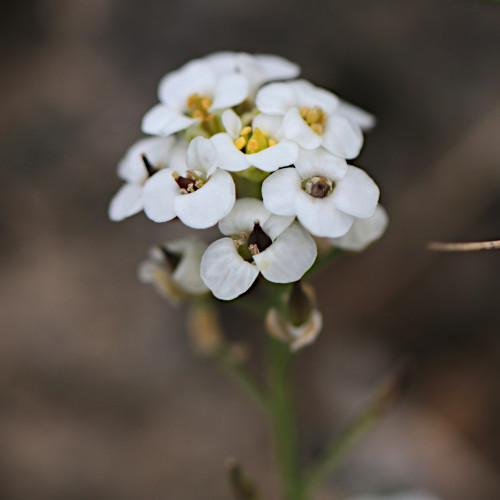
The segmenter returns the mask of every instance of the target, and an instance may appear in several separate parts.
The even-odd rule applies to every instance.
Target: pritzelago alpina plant
[[[272,416],[276,437],[277,455],[286,500],[306,500],[339,460],[339,454],[345,452],[345,443],[327,448],[324,457],[304,472],[298,462],[289,372],[292,354],[315,341],[324,323],[312,287],[303,280],[340,251],[361,251],[383,234],[389,218],[379,203],[379,187],[363,169],[346,162],[358,156],[363,144],[363,133],[376,123],[370,114],[338,98],[335,94],[298,78],[299,66],[278,56],[225,52],[197,59],[166,75],[159,84],[159,103],[145,114],[141,128],[146,135],[129,149],[119,164],[118,174],[125,182],[110,203],[109,217],[116,222],[143,211],[148,218],[160,224],[178,218],[188,229],[214,228],[212,241],[202,242],[192,236],[158,245],[139,267],[140,280],[150,283],[173,304],[183,301],[191,302],[190,324],[197,348],[222,364]],[[244,359],[224,338],[214,308],[214,297],[223,301],[233,301],[257,312],[266,328],[269,354],[269,384],[263,384],[247,373]],[[346,432],[345,438],[353,442],[354,433],[376,419],[398,386],[393,379],[381,389],[371,405]],[[230,484],[237,498],[259,499],[256,486],[233,464],[229,472]],[[244,496],[242,477],[250,493]],[[268,292],[259,294],[257,288]]]

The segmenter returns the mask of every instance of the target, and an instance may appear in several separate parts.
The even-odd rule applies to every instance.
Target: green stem
[[[267,339],[269,372],[269,406],[272,420],[278,464],[280,471],[285,500],[304,500],[299,469],[297,436],[291,387],[291,375],[292,355],[289,346],[268,335]]]
[[[399,394],[402,378],[397,374],[388,381],[384,383],[378,391],[373,399],[357,417],[348,426],[332,444],[315,465],[309,470],[304,479],[304,487],[306,498],[310,497],[321,485],[326,479],[342,462],[345,457],[353,448],[374,426],[380,419],[389,405],[394,401],[395,397]]]

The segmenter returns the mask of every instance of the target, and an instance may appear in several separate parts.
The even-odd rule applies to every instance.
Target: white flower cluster
[[[110,202],[109,215],[112,220],[121,220],[144,210],[147,217],[156,222],[167,222],[177,217],[187,226],[198,229],[208,228],[217,224],[222,236],[202,251],[189,249],[189,239],[163,247],[164,255],[175,254],[177,259],[164,260],[175,278],[164,281],[189,294],[205,293],[207,286],[218,299],[231,300],[246,292],[259,275],[274,283],[297,282],[315,262],[318,253],[315,238],[328,238],[331,245],[348,250],[360,250],[382,234],[387,224],[387,214],[378,204],[379,188],[363,170],[345,162],[358,156],[363,143],[363,131],[373,126],[374,118],[369,114],[341,100],[332,93],[297,78],[300,69],[297,65],[278,56],[223,52],[192,61],[165,76],[160,83],[158,93],[160,102],[147,112],[142,123],[143,132],[152,136],[140,140],[130,148],[118,167],[118,175],[126,182]],[[162,253],[156,252],[150,265],[142,266],[141,279],[152,281],[158,273]],[[201,279],[197,279],[190,270],[175,273],[175,262],[191,262]],[[189,282],[183,285],[181,276],[188,276]],[[193,255],[203,256],[197,262]]]

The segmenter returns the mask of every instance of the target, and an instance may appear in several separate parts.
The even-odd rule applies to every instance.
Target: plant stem
[[[288,345],[281,342],[268,335],[267,339],[269,376],[269,396],[268,401],[271,414],[278,463],[281,477],[285,500],[303,500],[301,478],[299,470],[297,437],[291,385],[291,368],[293,356]]]

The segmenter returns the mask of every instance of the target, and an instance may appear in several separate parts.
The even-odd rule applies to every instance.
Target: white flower
[[[209,291],[200,276],[200,262],[207,245],[199,241],[190,239],[182,239],[166,243],[160,247],[154,247],[150,250],[149,257],[139,265],[138,272],[139,279],[143,282],[152,284],[160,294],[174,304],[189,295],[201,295]]]
[[[293,221],[293,217],[279,217],[268,212],[260,201],[255,199],[246,198],[237,201],[232,212],[218,223],[220,231],[228,237],[220,239],[211,244],[203,256],[201,266],[201,277],[217,298],[224,300],[232,300],[247,291],[260,273],[269,281],[279,283],[297,282],[316,260],[317,250],[314,241],[298,223]]]
[[[331,237],[340,237],[347,233],[356,218],[367,218],[373,215],[379,199],[379,189],[372,179],[361,169],[349,165],[343,160],[334,157],[321,149],[311,151],[301,150],[294,168],[283,168],[273,173],[263,182],[262,191],[264,205],[272,213],[284,216],[296,216],[306,229],[316,236]]]
[[[309,285],[303,285],[300,281],[293,284],[290,293],[285,302],[285,306],[281,312],[273,308],[269,310],[266,316],[265,321],[266,328],[271,335],[289,344],[291,349],[295,351],[314,342],[322,328],[323,322],[322,314],[316,307],[316,303],[313,290]]]
[[[384,233],[388,224],[388,216],[386,210],[380,205],[378,205],[373,215],[365,219],[356,219],[350,229],[345,235],[338,238],[331,238],[330,241],[333,246],[346,250],[359,252],[364,250],[372,243],[380,238]]]
[[[242,127],[242,121],[233,110],[226,110],[222,115],[222,122],[227,133],[220,133],[215,135],[210,139],[216,147],[219,166],[228,171],[242,171],[252,166],[266,172],[274,171],[283,166],[294,164],[298,154],[298,145],[284,138],[281,125],[282,121],[281,117],[262,114],[257,115],[252,122],[252,126]]]
[[[260,54],[252,55],[247,53],[227,52],[218,52],[205,57],[204,60],[211,64],[218,74],[222,74],[235,72],[240,73],[246,77],[249,83],[249,97],[253,97],[258,88],[265,83],[277,80],[286,80],[296,78],[300,73],[300,67],[296,64],[284,58],[274,55]]]
[[[373,120],[370,115],[349,104],[340,101],[338,97],[326,90],[315,86],[303,79],[291,82],[283,83],[272,83],[263,87],[256,96],[256,105],[259,110],[264,113],[283,116],[283,129],[286,137],[306,149],[315,149],[321,146],[337,156],[350,159],[356,157],[359,153],[363,143],[363,138],[361,126],[373,126]]]
[[[144,202],[144,211],[149,218],[156,222],[163,222],[171,220],[177,216],[186,225],[197,229],[206,228],[214,225],[231,211],[235,201],[235,188],[233,179],[229,173],[217,168],[216,153],[214,148],[210,141],[202,137],[197,137],[190,142],[187,152],[186,164],[175,168],[167,168],[157,173],[148,180],[144,186],[143,194]]]
[[[323,321],[322,315],[320,311],[316,309],[313,310],[308,320],[299,326],[295,326],[287,321],[280,315],[276,309],[270,309],[266,316],[265,321],[267,330],[275,337],[290,344],[291,351],[296,351],[314,342],[322,329]]]
[[[190,62],[178,69],[166,75],[160,82],[158,91],[160,103],[152,108],[143,118],[142,127],[143,131],[148,134],[167,136],[185,129],[194,124],[200,124],[210,134],[217,130],[216,118],[213,111],[234,106],[244,101],[249,94],[249,83],[244,75],[234,72],[221,74],[207,61],[199,59]]]
[[[165,138],[155,138],[143,138],[132,146],[118,165],[118,176],[126,182],[115,195],[111,201],[108,209],[110,220],[119,221],[138,213],[143,209],[143,187],[145,182],[158,171],[169,166],[176,168],[184,162],[187,144],[173,137]]]

